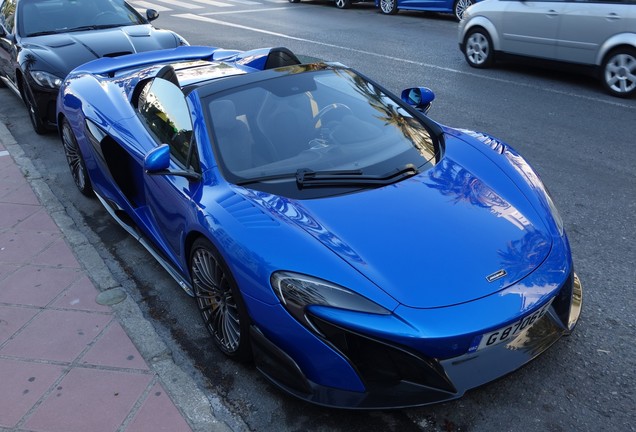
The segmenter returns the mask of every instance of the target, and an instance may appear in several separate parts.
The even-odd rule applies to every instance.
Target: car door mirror
[[[427,113],[431,106],[432,102],[435,98],[433,91],[428,88],[424,87],[415,87],[413,88],[408,88],[402,91],[401,98],[404,102],[411,106],[412,106],[425,114]]]
[[[152,175],[168,175],[184,177],[192,181],[198,181],[202,178],[200,174],[191,170],[178,170],[170,169],[170,163],[171,159],[170,152],[170,148],[168,144],[162,144],[147,153],[144,159],[144,169],[147,174]]]
[[[147,173],[152,174],[161,174],[167,172],[169,168],[170,164],[170,148],[167,144],[163,144],[151,150],[145,157],[144,162],[144,169]]]
[[[146,17],[149,23],[150,22],[155,20],[159,17],[159,13],[157,10],[153,9],[147,9],[146,12]]]

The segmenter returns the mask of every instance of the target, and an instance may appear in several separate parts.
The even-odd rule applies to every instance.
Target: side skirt
[[[191,285],[169,261],[164,256],[154,245],[138,228],[132,220],[125,220],[117,214],[120,212],[125,214],[123,209],[119,208],[115,203],[106,200],[96,192],[94,193],[108,212],[118,223],[124,229],[140,243],[175,280],[179,285],[189,296],[194,297],[194,293]]]

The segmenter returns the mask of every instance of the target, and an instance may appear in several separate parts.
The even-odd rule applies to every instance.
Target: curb
[[[174,362],[172,352],[156,331],[151,322],[145,319],[139,307],[129,294],[118,304],[111,305],[115,316],[152,371],[156,373],[165,389],[174,403],[194,432],[227,432],[244,429],[244,425],[235,425],[231,428],[226,421],[220,420],[215,416],[215,407],[219,411],[218,415],[228,419],[232,423],[236,422],[217,397],[205,394],[188,374]],[[96,249],[78,228],[65,207],[54,194],[4,123],[0,120],[0,140],[14,160],[41,203],[61,231],[78,261],[101,294],[110,290],[126,290],[115,279],[111,271]],[[128,280],[128,284],[134,284],[133,280]]]

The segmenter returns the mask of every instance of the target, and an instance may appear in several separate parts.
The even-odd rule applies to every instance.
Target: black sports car
[[[41,134],[55,127],[55,103],[59,87],[68,73],[77,66],[100,57],[113,57],[138,52],[177,47],[188,44],[182,37],[173,32],[154,28],[150,23],[158,17],[157,11],[148,9],[145,18],[123,0],[0,0],[0,84],[5,83],[23,99],[28,109],[31,121],[36,132]]]

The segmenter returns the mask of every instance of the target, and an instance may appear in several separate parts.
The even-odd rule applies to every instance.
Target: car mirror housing
[[[432,102],[435,98],[433,91],[428,88],[424,87],[415,87],[413,88],[408,88],[402,91],[401,96],[402,101],[410,105],[426,114],[431,106]]]
[[[144,168],[147,173],[152,174],[160,174],[165,172],[169,169],[170,163],[170,148],[167,144],[163,144],[151,150],[145,157],[144,162]]]
[[[159,17],[159,13],[157,10],[153,9],[147,9],[146,12],[146,17],[149,23],[150,22],[155,20]]]
[[[178,170],[170,169],[170,148],[168,144],[162,144],[147,153],[144,159],[144,169],[147,174],[152,175],[168,175],[184,177],[192,181],[198,181],[201,179],[201,175],[195,171],[187,170]]]

